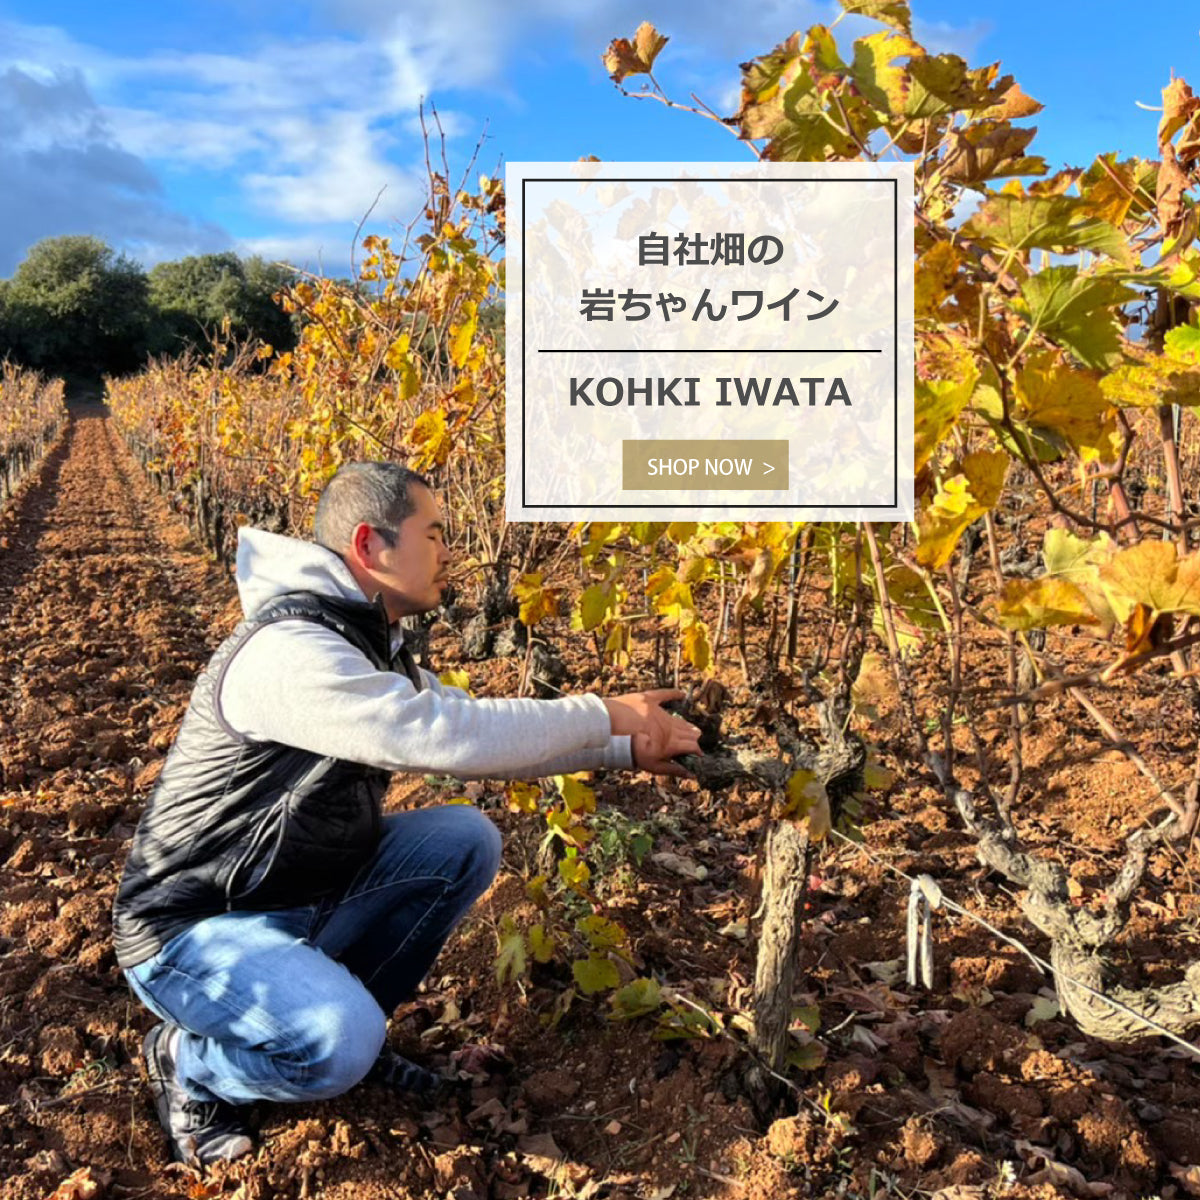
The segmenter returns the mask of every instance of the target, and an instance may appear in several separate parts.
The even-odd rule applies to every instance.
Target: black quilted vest
[[[195,684],[184,720],[137,827],[114,905],[114,941],[118,963],[125,969],[153,956],[170,938],[203,918],[228,910],[284,908],[309,903],[342,889],[372,853],[379,836],[382,799],[391,776],[386,771],[277,743],[251,741],[228,726],[214,703],[227,666],[242,643],[264,624],[299,618],[325,624],[361,650],[379,669],[404,671],[420,689],[420,676],[406,649],[390,656],[388,621],[382,603],[353,602],[309,593],[294,593],[274,599],[241,624],[219,647]]]

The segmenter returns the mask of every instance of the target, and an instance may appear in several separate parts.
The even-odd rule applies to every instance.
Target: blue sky
[[[343,274],[355,228],[382,187],[384,192],[366,228],[381,233],[405,223],[418,211],[424,160],[416,116],[421,96],[437,104],[453,165],[462,168],[486,127],[477,170],[491,174],[502,160],[571,160],[590,153],[609,160],[738,160],[748,151],[717,123],[621,96],[607,79],[599,57],[609,40],[648,18],[671,38],[655,71],[668,93],[684,101],[693,90],[724,116],[735,109],[739,62],[767,51],[794,30],[838,13],[832,0],[764,0],[745,6],[725,0],[437,0],[419,5],[409,0],[180,0],[176,3],[0,0],[0,276],[8,276],[35,241],[62,233],[93,233],[146,264],[226,247]],[[1187,0],[1144,0],[1135,9],[1107,0],[915,0],[916,34],[930,49],[957,52],[976,65],[996,60],[1046,107],[1033,148],[1055,165],[1088,163],[1101,150],[1154,157],[1157,116],[1136,106],[1158,104],[1172,70],[1200,88],[1200,9]]]

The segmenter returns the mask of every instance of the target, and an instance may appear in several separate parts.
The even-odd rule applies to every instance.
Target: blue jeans
[[[262,1099],[283,1101],[321,1099],[341,1094],[365,1076],[383,1047],[386,1020],[400,1001],[412,995],[454,927],[493,880],[500,862],[501,837],[491,821],[471,805],[453,805],[386,815],[379,846],[341,896],[305,906],[267,912],[235,911],[206,918],[169,940],[156,955],[125,972],[133,990],[153,1012],[181,1029],[177,1053],[178,1081],[199,1100],[218,1098],[236,1104]]]

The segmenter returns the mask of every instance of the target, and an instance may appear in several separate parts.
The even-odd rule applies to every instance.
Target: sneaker
[[[451,1099],[462,1086],[458,1079],[431,1071],[410,1061],[385,1045],[367,1077],[368,1081],[381,1084],[397,1092],[404,1093],[428,1105],[439,1105]]]
[[[179,1083],[176,1072],[176,1051],[179,1029],[161,1022],[149,1031],[142,1044],[149,1084],[158,1117],[168,1137],[173,1161],[203,1165],[221,1161],[230,1161],[253,1151],[253,1141],[235,1106],[221,1100],[201,1101],[190,1096]]]

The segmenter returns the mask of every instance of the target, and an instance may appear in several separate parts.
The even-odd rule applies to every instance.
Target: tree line
[[[297,337],[293,321],[272,298],[295,277],[288,268],[254,257],[242,258],[232,252],[205,254],[157,264],[147,273],[140,264],[93,236],[68,235],[46,239],[33,246],[10,279],[0,281],[0,357],[50,374],[92,377],[138,371],[149,358],[210,352],[216,336],[229,343],[258,339],[280,349],[291,349]]]

